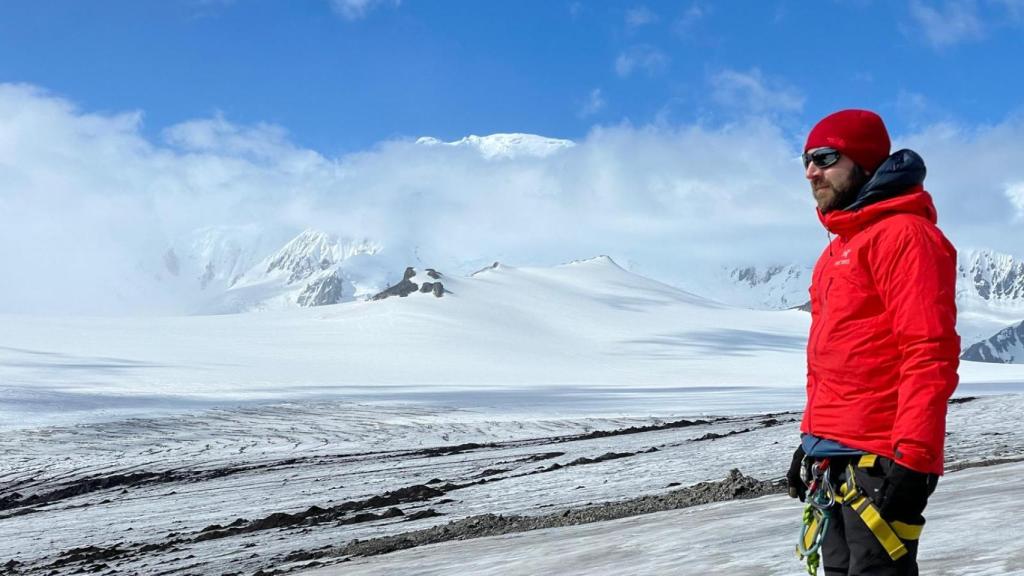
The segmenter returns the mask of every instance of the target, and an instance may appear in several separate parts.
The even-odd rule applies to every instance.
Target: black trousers
[[[854,509],[847,505],[836,504],[831,511],[830,526],[821,544],[822,565],[826,576],[915,576],[919,575],[917,563],[918,540],[902,540],[908,553],[894,561],[883,546]],[[886,473],[893,464],[891,460],[879,457],[871,468],[858,468],[858,458],[832,458],[830,464],[830,474],[833,485],[837,487],[846,482],[848,471],[847,464],[851,464],[856,483],[861,492],[874,500],[884,485]],[[920,498],[920,510],[902,507],[898,517],[886,519],[890,521],[896,520],[913,525],[923,525],[925,520],[922,514],[927,501],[937,482],[937,477],[932,475],[928,484],[927,493]]]

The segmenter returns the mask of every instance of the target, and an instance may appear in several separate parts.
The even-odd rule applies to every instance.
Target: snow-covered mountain
[[[500,133],[487,136],[471,135],[453,142],[445,142],[433,137],[422,137],[417,140],[417,144],[427,146],[446,146],[476,149],[482,156],[488,159],[505,159],[521,157],[545,157],[574,146],[574,142],[570,140],[549,138],[532,134],[512,133],[505,134]]]
[[[227,313],[294,306],[320,306],[367,297],[377,292],[394,275],[387,258],[376,258],[384,251],[381,245],[370,240],[352,241],[320,231],[310,229],[302,232],[274,253],[260,261],[232,283],[227,290],[204,303],[198,311],[202,313]]]
[[[991,337],[968,347],[962,355],[962,359],[973,361],[999,363],[1011,363],[1020,364],[1024,363],[1024,322],[1003,329]]]
[[[1024,261],[1010,255],[987,250],[966,250],[958,254],[957,288],[958,326],[964,352],[964,359],[991,362],[1024,362],[1024,354],[1014,351],[1022,333],[1018,329],[1024,317]],[[756,309],[785,309],[802,306],[808,301],[807,290],[813,273],[810,267],[792,264],[722,268],[713,274],[695,277],[684,286],[687,290],[726,304]]]
[[[316,230],[306,230],[281,245],[281,238],[254,227],[217,227],[198,230],[178,241],[161,256],[155,276],[166,293],[175,293],[187,311],[203,314],[218,314],[282,308],[319,306],[369,298],[409,280],[402,273],[410,266],[414,274],[426,274],[414,247],[387,248],[369,239],[354,240]],[[1014,330],[1024,319],[1024,262],[1010,255],[983,250],[970,250],[959,254],[957,290],[958,326],[967,360],[1024,362],[1024,355],[1007,352]],[[805,306],[812,268],[796,264],[775,264],[717,268],[709,272],[694,271],[680,287],[689,292],[731,306],[760,310],[782,310]],[[518,135],[496,135],[483,138],[472,137],[443,145],[480,146],[483,154],[548,153],[567,144],[537,137],[523,139],[511,138]],[[416,287],[437,282],[437,278],[416,279]],[[457,268],[451,271],[457,276],[466,271]]]
[[[736,267],[722,267],[703,277],[698,276],[684,287],[688,290],[729,305],[761,310],[782,310],[796,307],[808,302],[808,288],[811,276],[811,268],[795,264],[762,266],[756,265]]]
[[[136,262],[132,268],[124,270],[122,280],[113,288],[114,296],[123,309],[122,313],[143,310],[151,314],[184,314],[203,308],[204,303],[216,298],[237,284],[249,270],[268,254],[279,248],[289,236],[279,232],[273,232],[253,226],[217,226],[200,228],[169,239],[166,245],[149,253],[148,257]]]
[[[979,299],[986,302],[1024,310],[1024,262],[1010,255],[987,250],[964,250],[958,254],[958,300]]]
[[[1018,353],[1014,355],[1009,341],[1013,336],[1012,328],[1024,320],[1024,262],[1014,256],[987,250],[967,250],[959,252],[957,293],[958,325],[964,350],[964,359],[982,361],[1007,361],[1024,362],[1024,355]]]
[[[192,291],[219,292],[231,287],[274,246],[274,242],[279,240],[279,236],[269,235],[255,226],[223,226],[198,229],[175,242],[163,255],[161,272],[169,281],[178,283],[181,288]]]
[[[712,281],[697,278],[696,283],[705,285],[690,288],[706,296],[734,305],[768,309],[785,309],[807,302],[807,290],[811,280],[811,267],[793,264],[777,265],[768,266],[756,265],[737,267],[723,267]],[[958,253],[957,302],[961,309],[997,309],[1024,316],[1024,261],[1010,255],[987,250],[965,250]]]

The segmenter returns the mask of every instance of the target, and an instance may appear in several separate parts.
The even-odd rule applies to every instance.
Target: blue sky
[[[506,2],[401,0],[189,0],[11,1],[0,4],[0,82],[27,82],[67,98],[88,111],[143,111],[145,131],[152,135],[175,123],[216,114],[239,124],[271,123],[285,128],[296,143],[330,154],[352,152],[395,137],[429,135],[450,140],[473,133],[522,132],[577,139],[593,126],[624,122],[722,125],[748,114],[771,115],[796,139],[818,117],[837,108],[855,106],[880,110],[897,134],[943,119],[985,125],[1021,112],[1024,83],[1019,57],[1024,53],[1024,2],[1017,0],[936,1],[718,2],[600,2],[533,0]]]

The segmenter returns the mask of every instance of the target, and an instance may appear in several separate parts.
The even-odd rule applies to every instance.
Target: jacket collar
[[[829,231],[841,237],[846,238],[887,216],[902,213],[914,214],[924,217],[934,224],[937,222],[937,213],[931,196],[920,184],[904,193],[886,200],[882,200],[855,210],[837,210],[822,214],[819,209],[818,215],[821,222]]]
[[[922,187],[927,171],[923,160],[914,150],[902,149],[890,155],[863,186],[851,203],[842,209],[823,214],[818,210],[819,219],[828,230],[842,237],[847,237],[885,216],[897,213],[911,213],[920,215],[936,223],[936,212],[931,197]]]

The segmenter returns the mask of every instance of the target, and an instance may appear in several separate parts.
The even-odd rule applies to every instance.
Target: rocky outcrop
[[[427,294],[432,294],[436,297],[440,298],[447,292],[441,281],[433,282],[427,281],[420,284],[413,281],[417,274],[415,268],[411,267],[407,267],[403,275],[403,279],[398,283],[385,289],[372,297],[371,300],[382,300],[392,296],[405,297],[416,292]],[[444,276],[433,268],[427,268],[425,271],[426,276],[436,280]]]
[[[501,266],[500,262],[496,261],[490,265],[480,269],[472,273],[471,276],[475,276],[490,270],[496,270]]]
[[[344,281],[336,274],[331,274],[311,282],[299,295],[296,300],[299,305],[307,307],[335,304],[342,302],[344,298]]]
[[[420,287],[419,291],[422,293],[432,293],[436,297],[442,297],[445,292],[442,282],[424,282]]]
[[[385,289],[372,297],[371,300],[382,300],[393,296],[406,297],[419,289],[419,285],[410,280],[416,275],[414,267],[407,267],[403,275],[403,279],[398,283]]]
[[[163,257],[164,268],[173,276],[176,277],[180,275],[180,262],[173,248],[169,248],[165,253]]]

